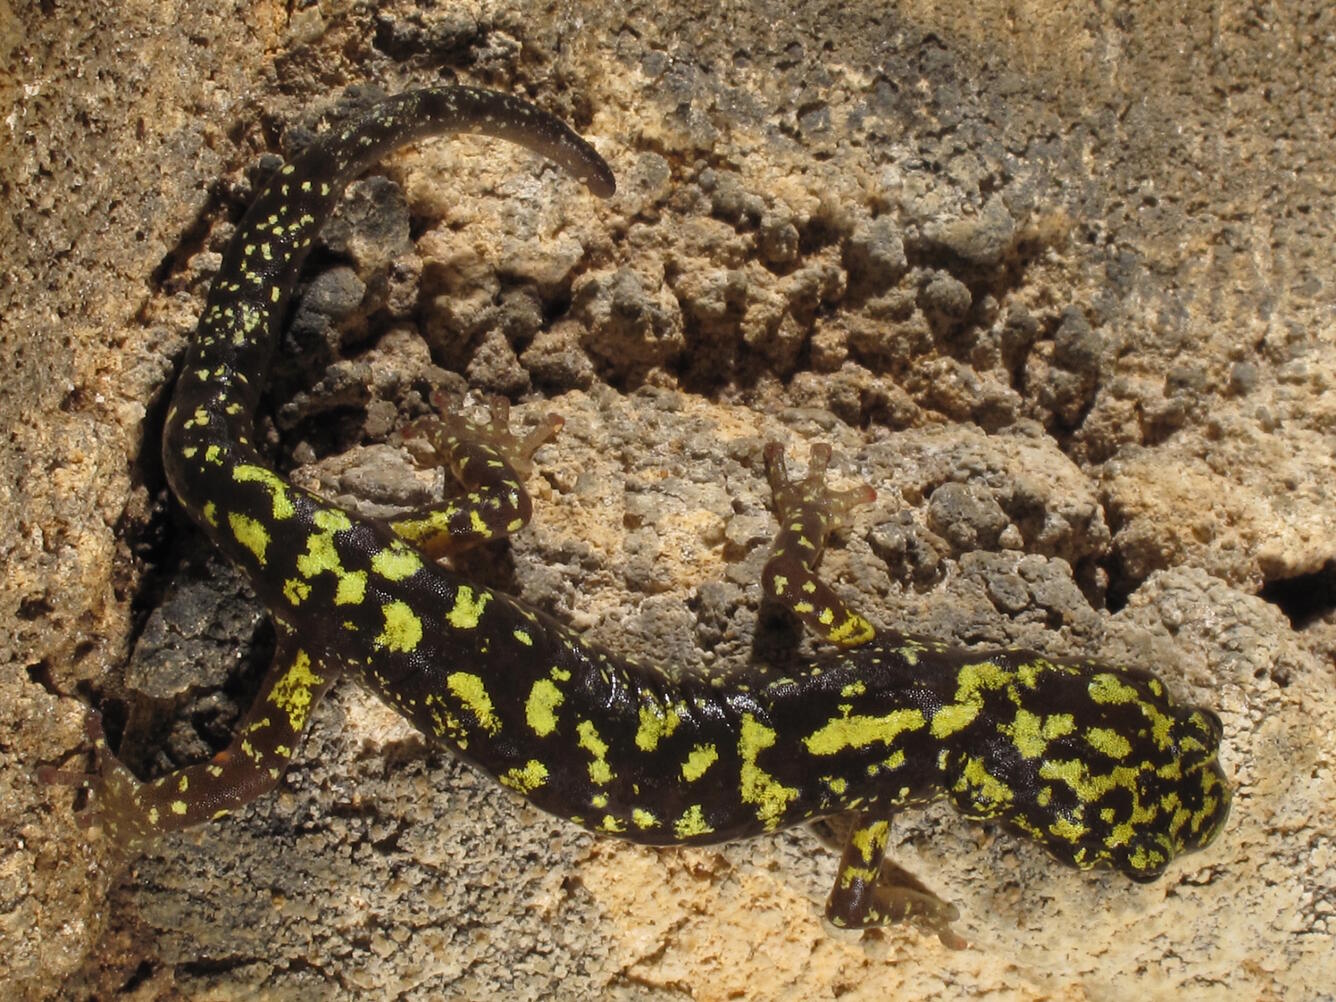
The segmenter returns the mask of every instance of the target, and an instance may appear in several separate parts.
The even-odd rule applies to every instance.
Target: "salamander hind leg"
[[[812,446],[807,476],[796,480],[788,477],[782,445],[772,442],[765,447],[765,465],[772,492],[772,506],[781,525],[761,577],[765,595],[787,607],[813,631],[831,643],[850,648],[870,641],[876,633],[870,622],[852,610],[817,576],[816,567],[823,549],[831,534],[842,526],[850,509],[875,501],[876,491],[866,484],[837,492],[827,484],[826,473],[832,449],[822,442]]]
[[[78,817],[83,826],[99,825],[107,839],[129,851],[166,834],[222,816],[273,789],[283,775],[313,709],[331,685],[336,673],[313,659],[290,634],[280,633],[279,648],[257,699],[238,729],[231,745],[208,762],[186,767],[151,781],[141,781],[110,752],[96,711],[89,714],[86,729],[94,750],[93,772],[82,773],[46,768],[38,770],[38,779],[46,783],[81,787],[90,791],[89,805]]]
[[[826,918],[838,928],[861,929],[907,922],[925,932],[936,935],[943,945],[951,949],[963,949],[968,943],[951,929],[951,923],[959,918],[959,910],[936,896],[914,877],[884,856],[890,829],[889,818],[861,813],[856,818],[844,848],[835,885],[827,901]]]
[[[533,455],[540,446],[554,437],[565,421],[557,414],[548,414],[522,438],[510,430],[508,401],[500,397],[489,398],[489,420],[479,425],[452,411],[439,391],[431,398],[440,415],[416,420],[404,429],[405,439],[420,438],[426,441],[437,461],[449,468],[465,492],[462,496],[387,521],[393,533],[434,557],[445,556],[483,542],[511,535],[529,522],[532,502],[523,482],[533,470]]]

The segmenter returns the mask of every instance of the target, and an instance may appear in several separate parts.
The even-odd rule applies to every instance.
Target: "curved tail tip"
[[[593,195],[604,199],[609,198],[616,193],[616,184],[615,177],[610,167],[600,157],[589,174],[578,178]]]

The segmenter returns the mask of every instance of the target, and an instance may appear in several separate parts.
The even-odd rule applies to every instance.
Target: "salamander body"
[[[777,447],[765,455],[781,529],[763,580],[766,595],[788,606],[835,647],[827,655],[788,673],[760,664],[712,679],[616,658],[543,613],[456,575],[433,558],[519,529],[530,515],[520,475],[555,421],[521,441],[509,433],[503,406],[481,428],[451,417],[416,427],[464,486],[462,497],[392,520],[361,519],[282,479],[251,443],[257,401],[302,262],[347,182],[389,150],[427,135],[470,130],[513,140],[554,160],[601,197],[614,192],[612,172],[593,149],[558,120],[517,99],[467,87],[410,92],[374,107],[360,123],[323,136],[272,177],[238,227],[212,288],[167,416],[162,455],[172,490],[214,543],[247,574],[273,618],[278,644],[272,668],[230,747],[211,761],[140,783],[98,743],[101,765],[79,781],[92,790],[92,809],[108,836],[128,846],[227,813],[277,785],[315,705],[339,675],[354,674],[425,733],[543,809],[600,833],[652,845],[699,844],[756,836],[817,818],[847,813],[853,823],[827,913],[838,925],[863,926],[916,917],[942,933],[955,910],[896,879],[882,862],[891,819],[899,809],[945,797],[967,818],[998,822],[1075,867],[1111,866],[1135,880],[1155,879],[1175,856],[1207,845],[1224,824],[1230,796],[1217,757],[1222,727],[1210,710],[1176,704],[1159,680],[1141,672],[1013,650],[972,651],[924,638],[874,630],[816,577],[815,562],[831,531],[870,491],[832,492],[823,481],[828,451],[816,450],[806,479],[790,480]]]

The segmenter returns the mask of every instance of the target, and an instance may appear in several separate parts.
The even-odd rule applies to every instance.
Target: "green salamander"
[[[686,677],[602,651],[542,612],[458,576],[433,558],[521,528],[531,512],[519,471],[560,422],[552,419],[523,441],[512,437],[501,405],[485,426],[431,418],[416,425],[464,487],[460,498],[392,520],[358,518],[279,477],[253,445],[253,414],[302,261],[346,184],[386,152],[424,136],[470,130],[511,140],[554,160],[602,198],[614,193],[612,171],[595,151],[561,122],[521,100],[468,87],[415,91],[382,102],[355,125],[323,136],[268,180],[229,244],[180,375],[165,426],[164,462],[171,488],[206,533],[249,577],[273,618],[278,642],[271,670],[229,748],[210,761],[141,783],[108,752],[95,717],[89,719],[99,761],[92,775],[45,774],[91,790],[88,818],[123,847],[217,817],[274,788],[296,750],[313,708],[340,675],[355,674],[418,728],[538,807],[599,833],[650,845],[705,844],[755,836],[832,815],[846,815],[852,827],[826,913],[835,924],[859,928],[913,917],[942,933],[954,910],[896,877],[883,852],[897,810],[945,797],[967,818],[1000,823],[1075,868],[1110,866],[1139,882],[1157,878],[1176,855],[1205,846],[1222,828],[1231,798],[1217,758],[1222,726],[1210,710],[1176,704],[1154,676],[1084,661],[1062,662],[1023,650],[972,651],[920,637],[876,631],[816,578],[815,563],[832,530],[871,490],[831,491],[824,482],[829,449],[815,448],[807,477],[790,480],[777,446],[764,456],[781,530],[763,577],[765,590],[836,647],[787,675],[759,664],[722,678]]]

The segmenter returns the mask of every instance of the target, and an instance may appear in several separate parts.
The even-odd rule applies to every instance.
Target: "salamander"
[[[229,747],[213,758],[144,783],[115,758],[90,714],[96,764],[88,774],[48,771],[45,778],[90,790],[85,819],[126,849],[233,811],[278,784],[320,699],[341,675],[355,675],[420,730],[534,805],[597,833],[648,845],[697,845],[758,836],[820,818],[843,817],[849,832],[826,913],[836,926],[867,927],[912,918],[946,938],[955,910],[897,872],[884,856],[893,817],[905,807],[945,798],[966,818],[1000,824],[1074,868],[1111,867],[1138,882],[1156,879],[1176,856],[1206,846],[1224,826],[1231,795],[1218,759],[1222,724],[1211,710],[1175,702],[1160,679],[1141,671],[1013,649],[971,650],[929,638],[874,628],[818,577],[815,566],[830,536],[873,492],[865,486],[836,492],[825,483],[829,448],[814,447],[806,477],[791,478],[776,444],[762,454],[780,528],[762,578],[764,596],[787,607],[827,643],[817,657],[796,670],[758,664],[711,678],[614,656],[543,612],[460,576],[436,559],[521,529],[532,507],[522,482],[535,450],[561,423],[553,417],[523,439],[511,432],[504,403],[481,425],[447,415],[410,426],[459,480],[460,496],[393,519],[360,518],[283,479],[253,443],[255,410],[302,263],[347,183],[388,151],[426,136],[469,131],[508,139],[553,160],[601,198],[614,194],[615,178],[600,154],[561,121],[517,98],[464,86],[412,91],[379,103],[356,123],[322,135],[269,179],[234,232],[188,349],[165,422],[162,459],[171,490],[210,539],[247,575],[271,616],[277,637],[272,666]]]

